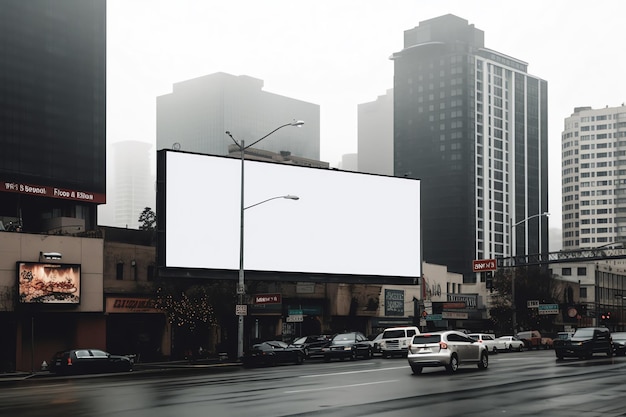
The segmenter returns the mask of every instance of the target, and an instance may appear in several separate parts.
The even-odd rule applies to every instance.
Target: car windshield
[[[339,334],[334,337],[333,340],[334,343],[339,343],[339,344],[343,343],[352,342],[356,340],[356,335],[353,333],[347,333],[343,334]]]
[[[405,331],[403,330],[388,330],[383,333],[383,337],[384,339],[393,338],[401,338],[405,337]]]
[[[437,334],[425,334],[421,335],[418,335],[414,336],[413,340],[413,344],[424,344],[439,343],[441,340],[441,335]]]
[[[585,329],[578,329],[574,335],[574,337],[578,338],[587,337],[592,337],[595,330],[591,329],[583,328]]]
[[[307,337],[303,337],[301,338],[300,338],[294,341],[293,344],[303,344],[307,342]]]

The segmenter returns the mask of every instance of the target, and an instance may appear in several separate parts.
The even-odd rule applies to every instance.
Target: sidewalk
[[[184,360],[141,363],[135,363],[133,367],[133,371],[162,370],[187,369],[197,369],[223,367],[241,366],[241,362],[229,360],[221,360],[217,358],[208,358],[192,361]],[[37,370],[33,372],[23,371],[0,373],[0,383],[4,382],[21,381],[36,378],[54,376],[55,374],[47,370]]]

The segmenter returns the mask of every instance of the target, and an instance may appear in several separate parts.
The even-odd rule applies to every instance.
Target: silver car
[[[408,350],[408,362],[414,374],[421,374],[423,367],[433,367],[444,366],[448,372],[452,373],[456,372],[461,365],[470,364],[476,364],[480,370],[488,368],[488,351],[484,344],[480,343],[463,333],[456,331],[450,330],[437,332],[419,334],[414,336]]]

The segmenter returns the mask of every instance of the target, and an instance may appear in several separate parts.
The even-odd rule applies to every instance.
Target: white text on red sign
[[[497,269],[497,264],[495,259],[488,259],[484,260],[474,260],[473,263],[473,272],[494,271]]]

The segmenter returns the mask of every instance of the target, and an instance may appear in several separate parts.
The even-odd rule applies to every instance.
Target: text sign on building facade
[[[447,294],[447,302],[460,303],[464,303],[466,309],[476,310],[477,306],[478,298],[478,294]]]
[[[552,315],[559,314],[559,308],[558,304],[540,304],[538,307],[538,314],[541,315]]]
[[[496,259],[487,259],[483,260],[472,260],[473,272],[475,272],[496,271],[497,268]]]
[[[254,296],[254,304],[279,304],[282,302],[281,295],[282,294],[258,294]]]
[[[404,290],[389,289],[385,289],[385,316],[404,316]]]

